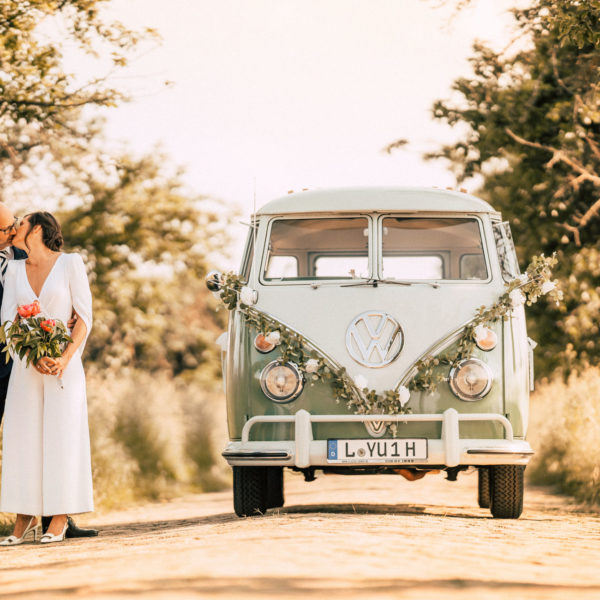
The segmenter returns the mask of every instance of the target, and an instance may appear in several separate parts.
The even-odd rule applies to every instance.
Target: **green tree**
[[[506,52],[497,52],[477,42],[471,59],[472,75],[455,80],[453,88],[460,98],[455,101],[437,101],[433,108],[433,117],[454,126],[467,126],[457,141],[429,154],[427,158],[448,160],[459,182],[477,176],[482,182],[480,193],[510,221],[521,263],[525,265],[533,254],[558,252],[559,259],[558,275],[566,302],[560,309],[542,302],[529,310],[532,337],[540,343],[538,366],[547,375],[553,368],[600,363],[597,343],[600,320],[600,254],[597,243],[600,229],[600,1],[581,2],[574,0],[536,0],[528,9],[513,11],[519,30],[518,40]]]
[[[217,254],[226,254],[226,217],[218,213],[219,207],[209,198],[191,196],[183,186],[180,172],[169,172],[164,156],[151,155],[136,159],[124,156],[113,167],[98,164],[83,179],[77,178],[74,183],[86,201],[60,215],[65,238],[71,247],[86,255],[94,301],[95,318],[94,333],[88,344],[88,357],[100,368],[128,366],[150,370],[163,369],[177,375],[204,365],[217,369],[215,335],[224,325],[222,315],[213,311],[217,304],[203,285],[207,262]]]
[[[115,157],[106,152],[102,134],[103,123],[95,109],[92,119],[84,108],[114,107],[126,98],[105,77],[84,79],[65,68],[65,52],[78,51],[114,68],[123,67],[136,46],[143,40],[157,36],[153,30],[134,32],[107,17],[102,10],[109,0],[0,0],[0,185],[6,200],[17,206],[24,179],[42,178],[50,191],[42,206],[52,210],[58,205],[68,247],[86,254],[95,305],[95,326],[88,344],[88,357],[97,368],[121,368],[127,366],[149,370],[159,369],[177,374],[196,370],[200,366],[216,369],[217,353],[213,339],[223,324],[220,315],[214,316],[212,300],[202,281],[209,255],[224,248],[223,208],[212,206],[209,199],[195,196],[183,188],[180,172],[169,170],[167,157],[153,154],[137,159],[126,156]],[[48,34],[51,25],[63,32],[63,40]]]
[[[82,109],[87,106],[109,107],[124,99],[121,93],[109,85],[106,78],[83,79],[65,70],[63,56],[66,42],[70,42],[69,51],[74,52],[73,48],[92,57],[109,56],[114,68],[124,66],[133,48],[143,39],[156,34],[150,28],[140,33],[129,30],[120,23],[105,19],[101,10],[107,0],[0,0],[0,183],[5,187],[21,174],[23,166],[33,157],[38,160],[59,141],[86,146],[97,132],[83,123],[81,117]],[[42,30],[51,23],[59,24],[63,39],[50,39]]]

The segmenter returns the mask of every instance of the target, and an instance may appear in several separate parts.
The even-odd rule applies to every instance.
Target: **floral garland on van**
[[[240,276],[230,272],[222,276],[220,283],[220,298],[229,311],[239,308],[245,317],[247,324],[265,337],[266,341],[279,346],[281,363],[294,362],[307,381],[313,384],[318,381],[332,383],[336,403],[344,402],[355,414],[407,414],[412,411],[407,405],[410,398],[410,391],[434,392],[447,376],[437,368],[443,365],[451,368],[470,356],[478,343],[493,332],[488,327],[499,320],[507,320],[512,309],[537,302],[541,296],[546,295],[558,305],[563,295],[552,279],[552,268],[557,262],[555,255],[546,258],[543,254],[534,257],[524,273],[506,284],[505,291],[491,307],[479,307],[474,318],[464,328],[451,346],[454,350],[444,350],[436,355],[428,355],[420,359],[404,381],[396,389],[380,392],[369,388],[367,379],[360,374],[351,379],[344,367],[335,364],[298,332],[288,327],[275,318],[253,307],[256,292],[247,287]]]

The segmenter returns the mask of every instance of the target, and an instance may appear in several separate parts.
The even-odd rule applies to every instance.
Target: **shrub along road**
[[[197,495],[79,519],[101,529],[98,539],[72,540],[49,548],[30,543],[0,551],[0,597],[36,598],[92,597],[279,599],[284,598],[432,598],[493,600],[507,597],[533,599],[597,599],[600,595],[600,512],[584,509],[544,488],[527,487],[524,514],[516,521],[498,521],[476,505],[476,475],[462,475],[454,484],[435,474],[411,483],[398,476],[360,477],[321,476],[314,482],[305,484],[297,474],[286,475],[286,507],[257,518],[239,519],[232,513],[231,492]]]

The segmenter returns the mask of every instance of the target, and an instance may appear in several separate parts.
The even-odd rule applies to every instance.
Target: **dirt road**
[[[580,510],[576,505],[543,489],[527,488],[524,516],[516,521],[494,521],[487,510],[476,508],[476,476],[461,476],[454,484],[437,475],[410,484],[399,476],[359,477],[322,476],[313,483],[304,483],[300,476],[286,473],[286,507],[258,518],[237,519],[232,512],[230,492],[190,496],[167,503],[151,504],[120,512],[92,516],[86,521],[101,528],[100,537],[89,540],[73,540],[50,548],[31,544],[0,550],[0,598],[64,598],[70,596],[101,598],[174,598],[245,599],[330,598],[369,599],[373,598],[491,600],[508,598],[579,600],[600,598],[600,513]]]

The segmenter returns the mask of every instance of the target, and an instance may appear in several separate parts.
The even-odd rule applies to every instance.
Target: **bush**
[[[589,503],[600,503],[600,407],[600,369],[590,368],[580,375],[572,374],[566,382],[559,379],[543,383],[532,397],[532,413],[529,440],[536,453],[528,470],[531,480],[536,483],[555,485],[563,492]]]
[[[164,375],[155,375],[145,372],[134,372],[125,377],[108,376],[108,380],[96,374],[88,380],[89,408],[95,495],[97,504],[102,507],[111,507],[135,500],[166,498],[187,491],[212,491],[226,486],[225,468],[213,448],[214,427],[218,433],[222,429],[213,417],[222,396],[210,383],[194,380],[177,380]]]

